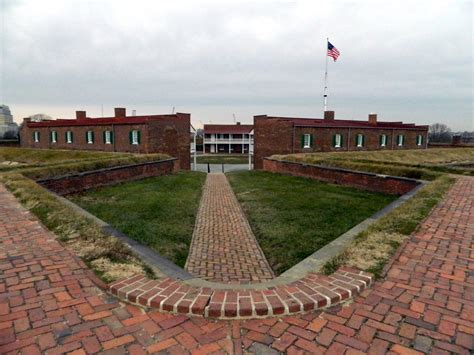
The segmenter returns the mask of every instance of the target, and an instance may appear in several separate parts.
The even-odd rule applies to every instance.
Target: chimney
[[[236,122],[236,125],[241,125],[241,122]]]
[[[377,114],[371,113],[368,116],[368,120],[369,124],[373,125],[377,125]]]
[[[79,120],[83,120],[87,119],[86,115],[86,111],[76,111],[76,119]]]
[[[114,108],[115,116],[115,118],[122,118],[126,117],[126,108]]]
[[[333,111],[324,111],[324,121],[334,121],[335,117],[335,112]]]

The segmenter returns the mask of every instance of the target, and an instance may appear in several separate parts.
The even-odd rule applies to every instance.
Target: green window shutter
[[[365,144],[365,137],[366,136],[362,135],[362,145],[364,148]]]
[[[92,132],[92,141],[94,144],[95,140],[94,133],[92,130],[91,134]]]
[[[110,141],[112,145],[114,141],[114,135],[113,131],[110,131]]]
[[[141,144],[141,131],[139,130],[138,129],[137,134],[138,144]]]
[[[86,131],[85,134],[85,140],[87,144],[88,142],[88,131]]]
[[[344,142],[344,138],[342,137],[344,137],[342,133],[340,136],[340,146],[343,147]]]
[[[379,140],[379,145],[382,146],[383,140],[383,135],[380,135]]]
[[[421,140],[420,138],[421,144],[422,146],[423,144],[423,139],[424,139],[423,135],[420,135]]]
[[[333,147],[336,147],[336,135],[333,135]]]
[[[33,131],[32,134],[33,143],[35,140],[35,133],[37,132]]]
[[[103,142],[105,145],[106,141],[106,131],[103,131],[103,135],[102,133],[103,138]]]
[[[73,131],[70,132],[71,138],[71,143],[74,142],[74,138]]]
[[[304,148],[304,135],[305,134],[301,135],[301,148]]]
[[[132,135],[133,135],[132,131],[129,131],[129,143],[132,144],[133,143],[133,139]]]

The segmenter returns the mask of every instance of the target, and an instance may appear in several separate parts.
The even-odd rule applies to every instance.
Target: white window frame
[[[417,140],[416,144],[417,146],[421,146],[422,144],[422,135],[417,135]]]
[[[341,134],[336,134],[335,137],[335,148],[341,148],[342,136]]]
[[[92,144],[94,143],[93,136],[93,132],[91,131],[87,131],[87,144]]]
[[[34,131],[34,141],[35,143],[39,143],[40,142],[40,138],[39,131]]]
[[[303,148],[311,148],[311,135],[309,134],[304,134],[303,137]]]
[[[67,131],[66,134],[66,142],[67,144],[71,144],[73,143],[72,140],[72,131]]]
[[[382,137],[380,146],[382,147],[386,147],[387,143],[387,136],[386,134],[382,134],[382,136],[380,137]]]
[[[403,145],[404,136],[400,134],[400,135],[397,136],[397,146],[402,147],[400,146],[404,146]]]
[[[363,147],[363,136],[362,134],[358,134],[357,137],[357,147]]]
[[[132,143],[133,145],[137,145],[139,144],[138,139],[138,130],[132,130]]]
[[[51,131],[51,143],[57,143],[57,131]]]
[[[112,142],[111,135],[111,131],[106,130],[105,133],[105,144],[111,144]]]

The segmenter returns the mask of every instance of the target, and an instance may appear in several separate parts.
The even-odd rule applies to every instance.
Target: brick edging
[[[343,267],[331,275],[327,276],[316,273],[310,273],[298,280],[290,283],[262,289],[234,290],[230,284],[228,289],[216,289],[190,286],[182,281],[169,278],[154,280],[138,275],[111,283],[108,287],[109,292],[123,300],[135,304],[156,309],[170,313],[221,319],[238,319],[261,318],[273,316],[287,315],[313,311],[337,304],[355,296],[371,285],[373,279],[373,275],[353,268]]]

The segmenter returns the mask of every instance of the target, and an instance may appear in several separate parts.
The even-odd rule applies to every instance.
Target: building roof
[[[176,113],[178,114],[151,115],[141,116],[110,117],[98,118],[72,119],[66,119],[60,118],[53,120],[49,120],[38,122],[28,122],[28,127],[59,127],[80,126],[103,125],[108,125],[115,124],[113,125],[128,124],[143,124],[149,121],[153,120],[157,120],[169,118],[176,118],[184,114]]]
[[[204,127],[204,133],[206,134],[221,133],[243,134],[247,134],[249,133],[253,130],[254,126],[252,125],[232,124],[205,124]]]
[[[404,123],[400,121],[394,122],[375,121],[374,123],[367,121],[336,119],[332,120],[327,120],[320,118],[297,118],[287,117],[265,116],[256,116],[259,117],[265,117],[271,119],[289,120],[293,122],[294,126],[316,127],[329,128],[333,127],[356,128],[365,128],[394,129],[409,129],[426,130],[430,127],[427,125],[416,125],[412,123]]]

